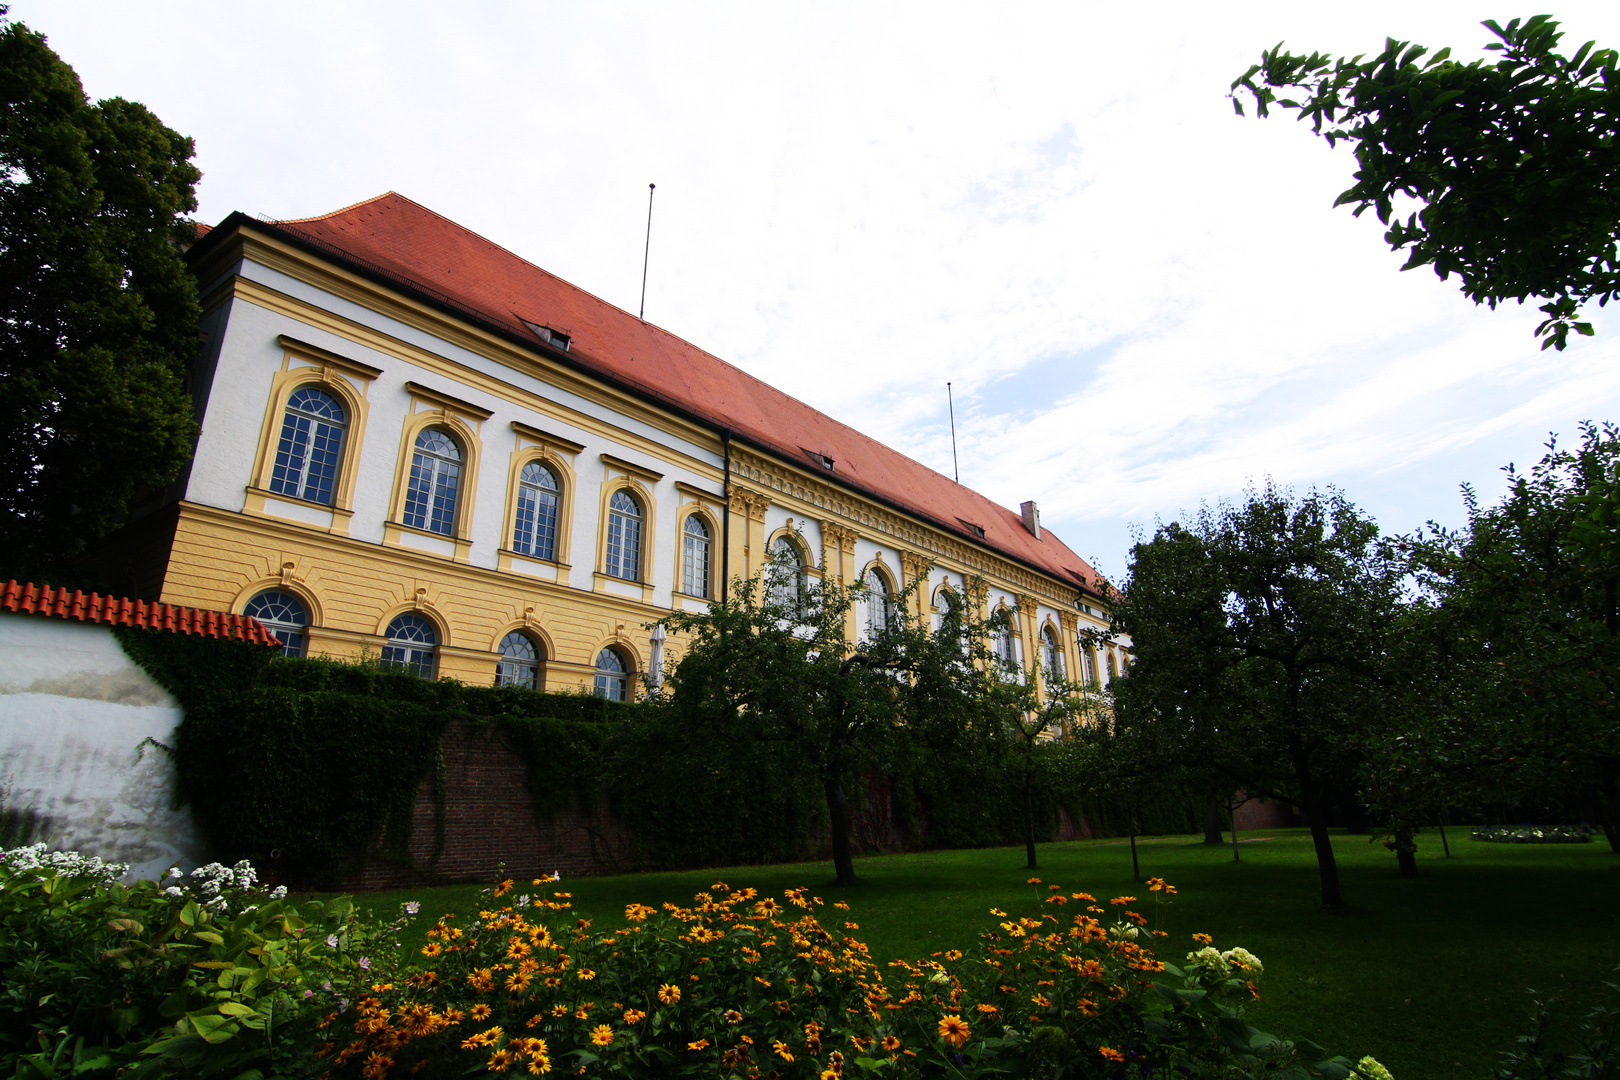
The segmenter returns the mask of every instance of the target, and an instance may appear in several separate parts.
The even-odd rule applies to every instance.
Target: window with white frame
[[[386,630],[386,642],[381,653],[381,666],[427,679],[435,677],[438,640],[437,629],[431,621],[418,614],[406,612],[392,620]]]
[[[531,461],[525,465],[520,473],[514,519],[512,551],[538,559],[554,561],[556,556],[558,516],[561,488],[553,472],[539,461]]]
[[[770,553],[772,564],[767,574],[769,585],[769,599],[771,603],[795,615],[801,614],[804,606],[805,584],[804,557],[799,545],[786,535],[777,538],[772,544]]]
[[[616,701],[627,701],[629,696],[630,668],[623,655],[616,649],[609,647],[601,650],[597,656],[594,686],[594,695]]]
[[[1064,653],[1057,630],[1051,626],[1046,626],[1042,634],[1042,665],[1047,679],[1060,681],[1067,678]]]
[[[1097,680],[1097,671],[1094,651],[1082,641],[1080,647],[1083,664],[1085,681],[1089,684],[1095,684]]]
[[[439,428],[427,428],[416,437],[403,514],[403,523],[407,526],[447,536],[456,535],[457,512],[463,467],[463,450],[449,433]]]
[[[874,638],[884,632],[896,618],[887,578],[875,568],[867,571],[865,582],[865,595],[862,601],[864,608],[864,631],[867,638]]]
[[[298,597],[281,590],[268,590],[255,595],[244,608],[244,615],[257,619],[272,631],[280,642],[283,656],[303,656],[306,650],[306,633],[308,614],[304,604]]]
[[[712,551],[712,532],[707,522],[698,513],[687,516],[683,532],[683,552],[682,591],[688,595],[707,599],[710,595],[710,586]]]
[[[1002,606],[993,617],[991,648],[996,660],[1004,675],[1010,678],[1021,678],[1022,672],[1012,611]]]
[[[609,502],[604,563],[604,573],[631,581],[640,580],[643,520],[643,512],[639,501],[627,491],[621,489],[613,494]]]
[[[269,486],[272,492],[330,506],[334,501],[337,476],[348,418],[341,404],[331,395],[313,386],[299,386],[288,399]]]
[[[540,665],[542,657],[536,642],[528,635],[519,630],[504,635],[498,646],[499,658],[497,665],[496,686],[513,686],[528,689],[538,689],[540,684]]]

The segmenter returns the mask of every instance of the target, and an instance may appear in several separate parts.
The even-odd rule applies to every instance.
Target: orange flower
[[[1125,1060],[1124,1056],[1121,1052],[1109,1047],[1100,1047],[1099,1052],[1103,1057],[1111,1061],[1122,1062]]]
[[[666,983],[661,985],[657,993],[659,1000],[666,1005],[672,1005],[679,1002],[681,995],[680,989],[675,985]]]
[[[469,1014],[474,1021],[481,1021],[489,1018],[491,1014],[491,1007],[486,1004],[474,1004],[469,1011]]]
[[[591,1041],[595,1046],[604,1047],[611,1045],[614,1040],[614,1033],[608,1024],[599,1024],[591,1031]]]
[[[968,1041],[970,1032],[969,1026],[959,1015],[951,1014],[943,1017],[939,1023],[937,1030],[939,1037],[952,1046],[959,1048]]]
[[[1026,884],[1034,885],[1042,883],[1040,878],[1036,877],[1033,877],[1027,880]]]
[[[645,1013],[634,1008],[626,1009],[623,1015],[625,1023],[632,1025],[639,1023],[645,1017]]]
[[[1192,935],[1194,942],[1204,945],[1211,945],[1213,940],[1211,935],[1198,933]]]
[[[493,892],[493,896],[498,897],[504,896],[511,890],[515,883],[513,879],[506,879],[494,888]]]
[[[901,1041],[898,1037],[891,1034],[883,1038],[881,1042],[882,1047],[885,1051],[893,1053],[901,1048]]]
[[[704,1038],[687,1044],[688,1051],[701,1051],[707,1048],[710,1044],[708,1039]]]

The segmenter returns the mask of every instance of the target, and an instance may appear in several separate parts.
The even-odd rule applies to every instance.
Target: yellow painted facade
[[[803,548],[808,570],[852,586],[874,570],[896,591],[916,584],[908,615],[927,620],[941,612],[940,592],[981,580],[990,605],[1015,607],[1020,656],[1038,680],[1042,631],[1051,626],[1071,678],[1103,669],[1095,656],[1088,670],[1076,633],[1103,618],[1081,607],[1082,589],[865,495],[802,463],[731,443],[721,432],[489,329],[245,222],[194,267],[205,288],[209,348],[198,368],[203,436],[183,491],[159,600],[238,613],[266,589],[294,595],[308,609],[307,651],[344,658],[380,657],[390,621],[403,612],[422,615],[438,630],[437,674],[475,684],[494,682],[502,637],[523,632],[539,649],[546,689],[592,688],[601,651],[614,648],[636,676],[646,674],[654,651],[648,626],[675,608],[702,608],[709,600],[683,591],[686,523],[696,517],[709,532],[708,576],[693,592],[720,596],[729,581],[759,573],[776,538],[788,535]],[[271,490],[288,396],[309,385],[340,401],[348,420],[329,504]],[[406,525],[403,511],[415,437],[429,428],[450,434],[462,450],[462,493],[447,533]],[[519,475],[529,462],[542,462],[560,483],[556,550],[548,560],[524,555],[511,547]],[[634,580],[608,570],[608,506],[618,491],[639,502],[643,538]]]

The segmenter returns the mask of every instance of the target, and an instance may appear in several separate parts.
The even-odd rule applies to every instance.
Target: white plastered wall
[[[0,612],[0,795],[11,820],[32,815],[36,827],[31,840],[131,865],[128,878],[155,877],[176,863],[187,871],[206,859],[205,846],[188,809],[172,807],[175,769],[167,752],[142,743],[149,739],[170,746],[182,714],[170,695],[129,660],[107,627],[38,616]]]

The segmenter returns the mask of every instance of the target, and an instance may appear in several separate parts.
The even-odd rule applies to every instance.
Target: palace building
[[[1125,656],[1084,650],[1078,630],[1105,624],[1095,571],[1041,524],[1033,501],[1014,512],[392,192],[317,218],[269,222],[236,213],[201,236],[188,254],[204,300],[204,344],[192,377],[200,434],[191,467],[118,541],[115,575],[140,597],[256,617],[275,630],[288,652],[370,658],[424,675],[631,696],[656,659],[650,624],[671,610],[701,608],[784,551],[811,573],[871,586],[875,598],[852,617],[851,637],[890,609],[881,599],[926,576],[912,600],[915,617],[936,615],[976,577],[988,587],[988,604],[1014,609],[1013,630],[996,646],[1032,672],[1055,668],[1070,678],[1106,680]]]

